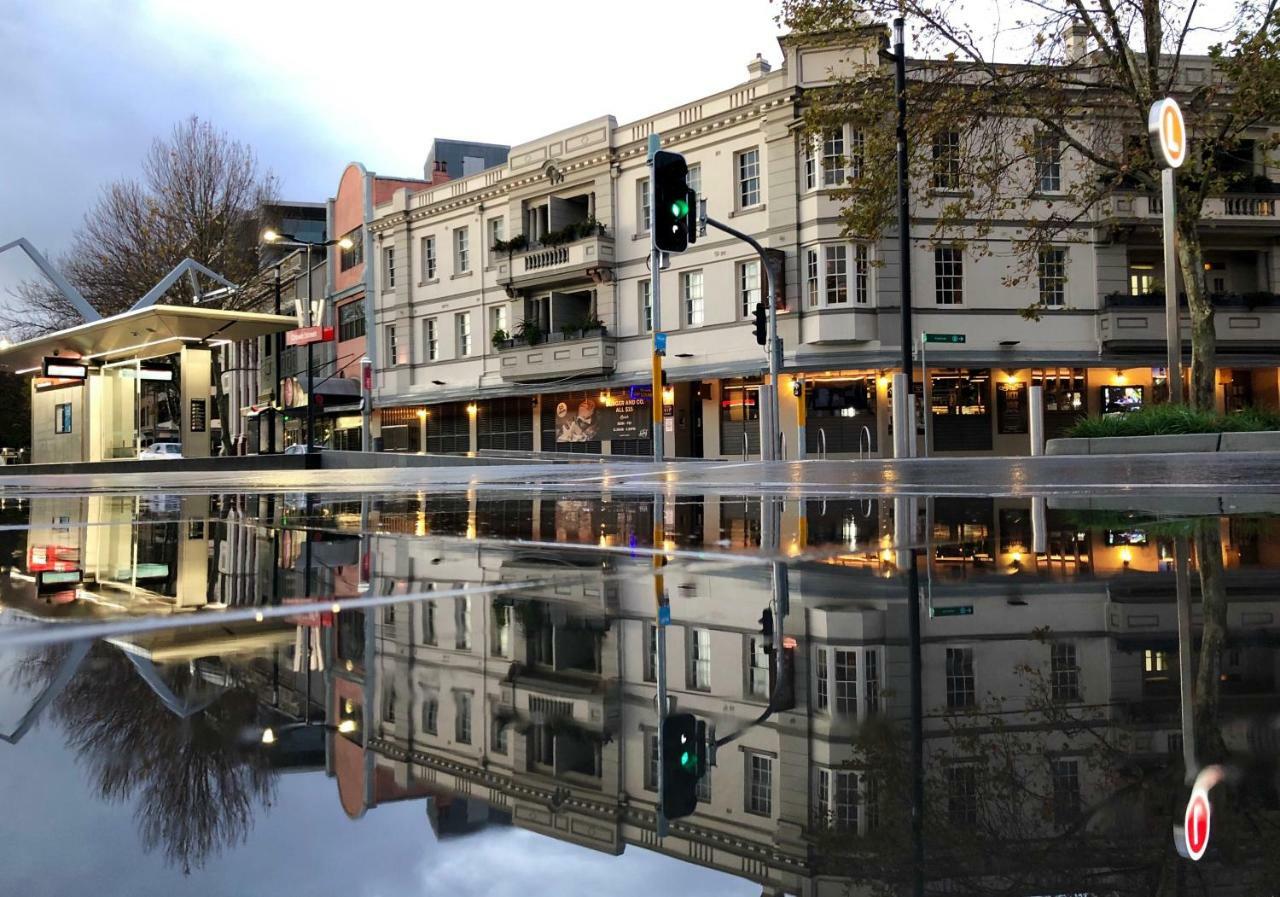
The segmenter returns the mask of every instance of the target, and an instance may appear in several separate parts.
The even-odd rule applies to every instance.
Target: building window
[[[357,227],[344,235],[345,240],[350,240],[350,248],[340,248],[340,270],[346,271],[363,262],[363,236],[362,227]]]
[[[657,672],[657,650],[658,634],[657,625],[650,623],[645,623],[645,638],[646,652],[644,658],[644,668],[643,673],[644,681],[651,682],[656,682]]]
[[[500,330],[510,338],[509,324],[508,319],[508,307],[504,304],[490,308],[490,334],[491,336]]]
[[[937,305],[957,305],[963,303],[963,262],[962,251],[957,247],[940,247],[935,250],[935,300]]]
[[[650,183],[648,178],[642,178],[637,183],[637,200],[638,218],[636,230],[640,234],[649,233],[651,220],[650,189]]]
[[[825,710],[829,707],[830,693],[829,673],[827,668],[828,660],[828,651],[824,648],[816,648],[816,704],[818,710]]]
[[[1077,664],[1075,643],[1066,642],[1054,642],[1051,646],[1051,692],[1053,701],[1080,701],[1079,668]]]
[[[700,164],[692,164],[688,166],[686,178],[686,185],[697,195],[701,195],[701,168]]]
[[[455,647],[460,650],[470,650],[472,645],[471,634],[471,601],[469,597],[455,599]]]
[[[505,240],[505,221],[504,217],[496,217],[488,221],[489,248],[492,249],[499,242]]]
[[[470,356],[472,350],[471,329],[471,317],[469,312],[455,314],[458,357]]]
[[[851,129],[847,157],[847,174],[850,179],[859,179],[862,175],[865,153],[865,133],[859,129]]]
[[[384,289],[393,289],[395,286],[395,246],[388,246],[383,249],[383,256],[384,262],[383,267],[384,285]]]
[[[385,327],[385,339],[387,351],[388,366],[395,366],[400,363],[397,342],[396,325],[392,324]]]
[[[437,644],[437,637],[435,613],[436,606],[434,601],[426,601],[421,604],[422,624],[422,638],[424,644],[433,646]]]
[[[818,155],[821,149],[820,140],[816,135],[809,135],[805,142],[804,155],[804,168],[805,190],[814,190],[817,186]]]
[[[972,648],[947,648],[945,657],[946,687],[947,707],[953,708],[973,707],[976,697],[973,652]]]
[[[848,280],[847,257],[848,246],[843,245],[828,245],[824,248],[825,264],[825,303],[829,305],[844,304],[848,302]]]
[[[461,227],[454,230],[454,241],[455,273],[462,274],[470,271],[469,239],[469,228]]]
[[[362,337],[366,334],[366,319],[364,313],[363,303],[359,301],[344,304],[338,309],[339,331],[338,337],[341,342]]]
[[[685,323],[689,326],[702,326],[704,319],[703,283],[703,271],[692,271],[681,274],[681,288],[685,313]]]
[[[834,657],[834,667],[835,713],[843,715],[857,715],[857,651],[836,649],[833,653]]]
[[[868,715],[877,713],[880,708],[879,652],[875,650],[864,650],[863,654],[864,666],[864,689],[865,711]]]
[[[433,693],[423,701],[421,710],[422,716],[422,729],[424,733],[432,735],[438,734],[438,718],[439,702],[438,697]]]
[[[817,307],[819,300],[819,254],[817,249],[806,249],[805,254],[806,292],[808,307]]]
[[[1151,295],[1157,287],[1154,271],[1154,266],[1135,264],[1129,266],[1129,291],[1131,295]]]
[[[55,405],[54,409],[55,417],[55,434],[69,434],[73,432],[72,421],[72,403],[61,403]]]
[[[757,304],[761,302],[760,265],[759,260],[750,260],[739,264],[737,270],[737,280],[742,319],[752,317],[752,311]]]
[[[424,322],[424,337],[425,357],[428,362],[438,361],[440,357],[439,346],[438,323],[437,318],[427,318]]]
[[[395,705],[396,701],[396,694],[393,686],[388,685],[382,692],[382,719],[385,724],[394,724],[396,721]]]
[[[512,630],[512,616],[513,610],[510,605],[495,605],[492,608],[491,652],[500,657],[511,657]]]
[[[658,772],[660,760],[658,732],[646,732],[645,749],[645,765],[644,788],[649,791],[657,791]]]
[[[492,752],[503,755],[506,755],[508,751],[508,727],[502,720],[495,718],[491,724],[491,748]]]
[[[753,637],[748,639],[748,652],[749,662],[747,687],[749,696],[767,700],[770,696],[769,689],[770,659],[765,650],[765,645],[762,638]]]
[[[1039,193],[1053,193],[1060,192],[1062,188],[1061,157],[1060,141],[1057,135],[1046,132],[1038,132],[1034,139],[1034,157],[1036,188]]]
[[[710,679],[711,661],[710,630],[705,629],[688,629],[687,638],[689,654],[688,673],[688,684],[691,689],[703,691],[709,691],[711,687]]]
[[[953,825],[971,826],[978,822],[977,783],[977,770],[975,766],[966,764],[956,764],[945,767],[944,775],[947,792],[948,818]]]
[[[772,758],[761,754],[746,752],[746,794],[745,811],[757,815],[770,816],[772,809]]]
[[[851,771],[820,768],[817,772],[817,791],[815,803],[815,821],[819,826],[843,832],[857,832],[859,811],[857,787],[858,779],[857,774]]]
[[[638,286],[639,294],[640,314],[641,332],[645,333],[652,332],[653,325],[652,284],[650,279],[640,280]]]
[[[845,181],[845,172],[844,168],[845,154],[844,135],[843,128],[836,128],[826,132],[823,137],[822,155],[823,185],[827,187],[840,186]]]
[[[467,693],[455,693],[456,716],[455,723],[455,740],[460,744],[472,744],[471,709],[471,695]]]
[[[396,620],[396,610],[395,605],[386,605],[383,609],[383,625],[394,625]]]
[[[736,158],[737,194],[739,208],[745,208],[761,204],[759,149],[751,149],[737,154]]]
[[[697,781],[695,794],[697,802],[706,804],[710,802],[712,798],[711,783],[711,766],[706,766],[702,775]]]
[[[854,295],[856,303],[862,305],[868,304],[869,300],[870,276],[869,251],[867,244],[855,244],[853,248],[854,256]]]
[[[1060,248],[1046,248],[1038,251],[1038,273],[1039,301],[1041,305],[1049,307],[1063,307],[1066,303],[1066,282],[1067,250]]]
[[[1075,821],[1080,811],[1080,797],[1079,764],[1076,759],[1051,761],[1054,820],[1057,825],[1068,825]]]
[[[937,190],[951,191],[960,189],[961,177],[961,144],[959,131],[948,129],[935,133],[932,143],[932,187]]]
[[[424,281],[429,281],[437,278],[437,259],[435,237],[431,236],[422,237],[421,244],[422,268]]]

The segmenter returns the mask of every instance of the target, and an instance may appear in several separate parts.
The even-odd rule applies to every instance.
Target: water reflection
[[[1242,894],[1275,877],[1268,833],[1277,820],[1277,624],[1280,532],[1271,518],[1181,518],[1065,509],[1027,499],[791,500],[627,496],[594,503],[555,497],[412,496],[344,498],[228,495],[151,501],[125,497],[34,499],[7,508],[4,631],[70,618],[159,614],[209,623],[36,650],[9,675],[30,698],[7,732],[42,714],[62,727],[101,799],[139,798],[139,842],[192,869],[247,835],[280,769],[323,770],[341,808],[356,820],[391,802],[422,801],[440,839],[508,825],[611,854],[634,844],[748,879],[778,893],[835,894],[849,887],[896,893],[1176,893],[1191,872],[1171,841],[1193,778],[1207,764],[1223,763],[1229,780],[1214,791],[1214,843],[1194,874],[1211,892],[1229,881]],[[699,786],[697,811],[658,837],[659,680],[675,708],[742,737],[723,745]],[[227,610],[384,595],[379,606],[220,622]],[[767,608],[793,642],[794,677],[785,702],[762,618]],[[75,584],[41,581],[45,571],[77,574]],[[665,597],[672,625],[659,627],[656,598]],[[1180,604],[1177,571],[1186,557],[1185,600]]]

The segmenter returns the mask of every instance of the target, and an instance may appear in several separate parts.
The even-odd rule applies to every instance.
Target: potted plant
[[[514,338],[528,345],[536,345],[543,339],[544,333],[539,324],[535,321],[530,321],[526,320],[521,322],[517,327]]]
[[[501,345],[505,342],[510,339],[510,337],[503,328],[498,328],[493,333],[491,339],[492,344],[495,349],[501,348]]]

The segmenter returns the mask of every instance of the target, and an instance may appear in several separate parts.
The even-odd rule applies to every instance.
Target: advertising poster
[[[588,396],[576,401],[559,401],[556,407],[556,443],[589,442],[599,440],[626,439],[644,439],[650,437],[650,415],[648,397],[612,397],[607,404],[596,398]]]

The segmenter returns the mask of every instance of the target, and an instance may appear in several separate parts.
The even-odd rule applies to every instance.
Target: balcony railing
[[[537,245],[512,255],[508,274],[510,285],[514,287],[550,284],[558,282],[589,279],[595,282],[611,281],[614,262],[614,243],[611,237],[600,232],[568,242],[552,246]]]
[[[504,380],[522,382],[590,375],[602,375],[612,372],[616,364],[617,353],[614,339],[603,326],[583,331],[547,334],[534,343],[524,339],[505,340],[497,345],[501,375]]]
[[[1280,194],[1227,194],[1206,198],[1202,210],[1203,217],[1211,219],[1253,219],[1276,220],[1280,211]],[[1121,191],[1112,195],[1106,203],[1109,216],[1115,218],[1153,218],[1163,215],[1163,198],[1158,194],[1150,194],[1133,191]]]
[[[1246,293],[1210,293],[1209,298],[1214,308],[1231,309],[1242,309],[1273,308],[1280,307],[1280,294],[1263,291],[1257,291]],[[1161,290],[1145,294],[1111,293],[1103,297],[1103,306],[1108,309],[1163,309],[1165,305],[1165,295]],[[1179,293],[1179,306],[1185,308],[1189,305],[1185,293]]]

